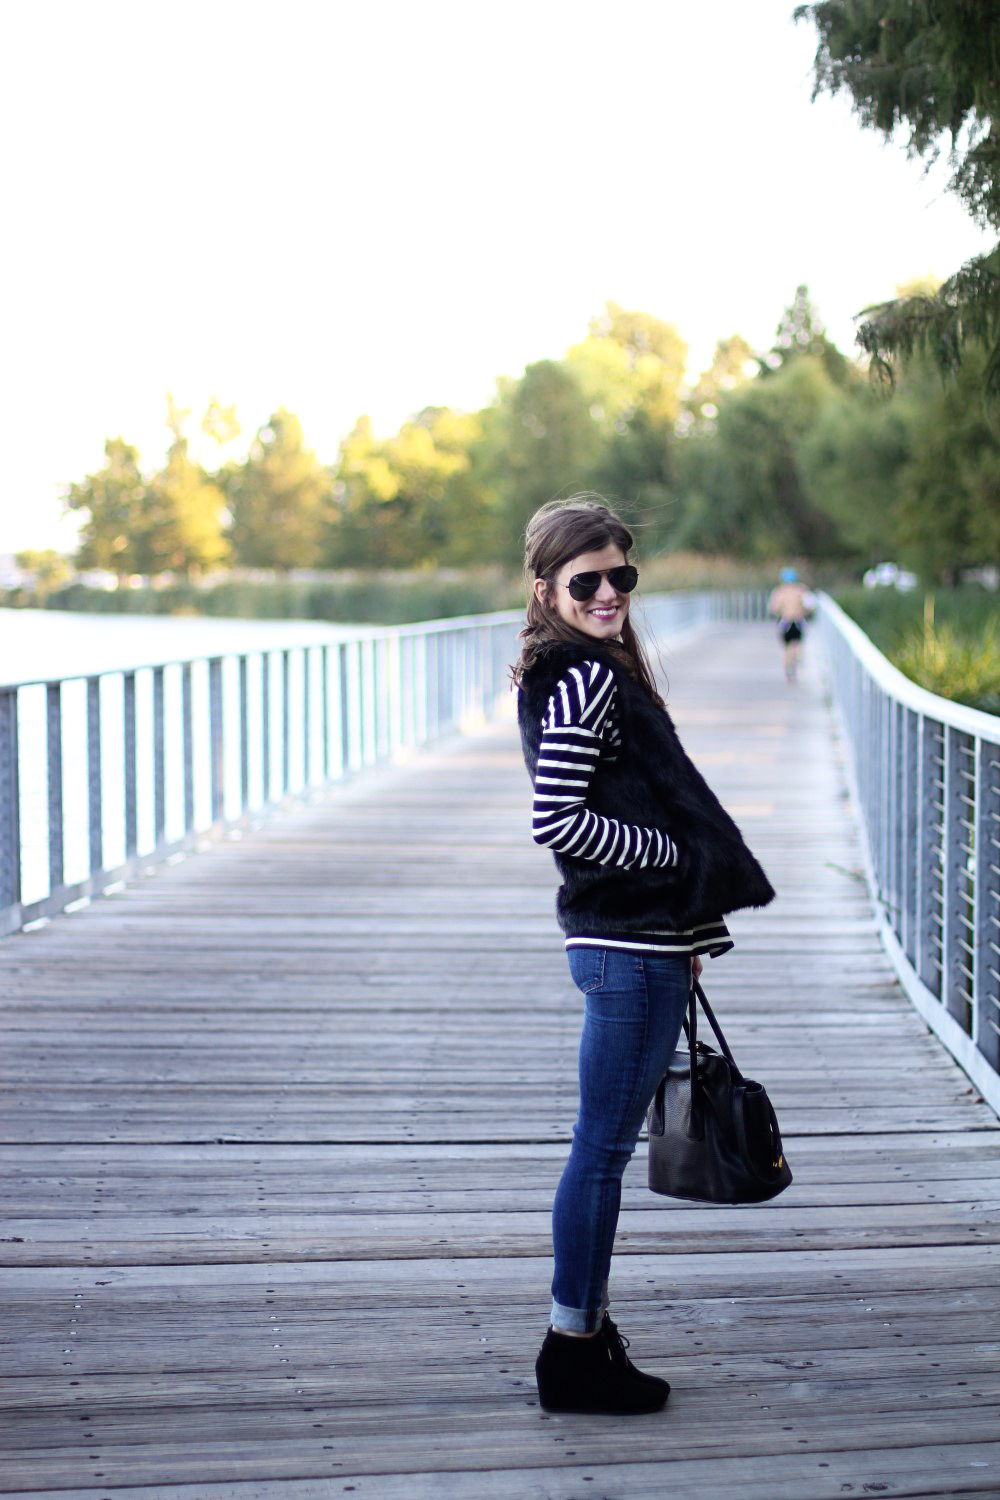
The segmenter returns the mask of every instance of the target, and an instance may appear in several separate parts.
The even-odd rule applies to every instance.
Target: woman
[[[682,749],[629,617],[630,596],[639,576],[627,559],[634,538],[601,498],[582,495],[543,506],[526,530],[527,621],[514,674],[523,750],[534,785],[533,838],[553,851],[562,882],[556,902],[573,979],[586,1001],[580,1052],[580,1102],[572,1146],[553,1207],[554,1272],[551,1323],[536,1364],[540,1403],[547,1410],[629,1413],[659,1410],[670,1392],[666,1381],[637,1371],[608,1312],[608,1279],[624,1169],[634,1150],[650,1099],[677,1044],[692,981],[701,972],[702,958],[733,947],[723,915],[740,907],[765,905],[775,893],[735,826]]]

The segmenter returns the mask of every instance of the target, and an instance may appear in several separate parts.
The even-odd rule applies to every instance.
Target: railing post
[[[891,707],[887,695],[876,686],[873,690],[874,700],[874,723],[876,729],[874,790],[877,825],[876,852],[879,892],[884,909],[891,905],[890,884],[890,856],[891,846],[890,823],[891,727]]]
[[[976,878],[973,923],[974,942],[973,981],[973,1041],[993,1070],[1000,1071],[1000,746],[979,740],[976,751],[976,781],[974,837]]]
[[[265,650],[261,652],[261,727],[262,787],[262,807],[268,806],[272,800],[271,773],[271,699],[270,690],[271,668],[271,656],[269,651]]]
[[[0,689],[0,912],[19,906],[21,893],[21,871],[18,764],[17,688]],[[5,929],[0,924],[0,933]]]
[[[61,686],[60,682],[49,682],[46,688],[47,793],[48,803],[49,865],[49,894],[59,891],[64,881],[64,839]]]
[[[441,642],[441,633],[437,631],[425,634],[425,667],[424,740],[433,739],[438,732],[440,720],[440,692],[439,685]]]
[[[904,708],[902,759],[902,789],[901,828],[902,838],[900,896],[900,941],[911,964],[916,968],[916,926],[915,922],[919,839],[918,831],[919,825],[919,717],[912,710]]]
[[[940,854],[937,832],[936,767],[937,725],[920,714],[918,745],[917,832],[915,846],[916,869],[914,922],[915,930],[915,970],[922,983],[934,994],[941,996],[934,929],[936,885],[940,874]]]
[[[87,721],[88,812],[89,850],[90,873],[98,873],[103,867],[103,827],[101,742],[100,677],[87,677],[86,717]]]
[[[338,647],[339,673],[340,729],[342,774],[346,777],[351,769],[350,707],[348,673],[348,645],[342,642]]]
[[[888,918],[894,931],[899,935],[901,926],[900,899],[900,851],[902,759],[900,755],[901,734],[900,723],[901,706],[885,694],[887,711],[888,761],[886,818],[887,824],[887,852],[886,889]]]
[[[248,718],[249,703],[248,658],[242,653],[238,659],[240,731],[240,807],[243,814],[248,811],[250,798],[249,731]]]
[[[213,826],[222,821],[224,808],[223,700],[222,659],[217,657],[209,659],[209,734],[210,756],[210,791],[211,821]]]
[[[189,834],[194,828],[194,773],[193,750],[193,708],[191,663],[184,663],[181,670],[182,702],[183,780],[184,810],[184,833]]]
[[[153,703],[154,823],[155,845],[158,850],[166,841],[166,795],[165,738],[164,668],[160,666],[153,670]]]
[[[303,791],[307,793],[311,784],[311,744],[312,722],[311,681],[311,652],[309,646],[303,646],[301,650],[302,670],[302,718],[303,734],[302,757]]]
[[[445,693],[444,727],[447,733],[452,730],[456,721],[456,702],[458,694],[457,673],[457,646],[455,632],[450,627],[444,634],[445,650],[445,671],[442,685]]]
[[[283,796],[287,796],[291,786],[290,740],[291,702],[291,654],[289,648],[281,652],[282,668],[281,735],[282,751],[282,775],[281,784]]]
[[[401,641],[398,633],[387,638],[387,678],[389,754],[395,757],[399,752],[405,741],[403,702],[402,659]]]
[[[330,742],[331,714],[329,673],[330,669],[330,653],[327,645],[323,644],[320,648],[321,710],[321,737],[322,745],[321,756],[322,779],[325,784],[331,780]]]
[[[403,745],[411,746],[416,742],[415,679],[416,640],[412,631],[405,630],[398,635],[399,651],[401,736]]]
[[[373,641],[372,664],[372,676],[374,716],[374,751],[376,762],[385,759],[389,752],[390,739],[389,728],[389,696],[387,650],[387,641],[383,636]]]
[[[950,725],[944,732],[943,817],[942,989],[941,997],[950,1013],[966,1031],[971,1031],[965,986],[962,982],[960,940],[966,866],[963,845],[961,812],[963,787],[960,732]]]
[[[135,672],[126,672],[123,676],[123,730],[125,853],[127,861],[136,855],[138,844],[137,795],[136,696]]]
[[[377,692],[375,659],[376,651],[374,639],[370,637],[358,645],[357,657],[358,663],[359,709],[361,736],[361,765],[366,767],[375,764],[378,754],[377,729]]]
[[[425,631],[414,638],[414,736],[416,744],[421,745],[427,741],[429,732],[430,700],[431,692],[429,670],[430,651],[429,634]]]

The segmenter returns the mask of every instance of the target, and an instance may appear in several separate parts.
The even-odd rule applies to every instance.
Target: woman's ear
[[[535,577],[533,584],[533,590],[535,597],[543,607],[547,602],[549,591],[549,585],[547,580],[541,577]]]

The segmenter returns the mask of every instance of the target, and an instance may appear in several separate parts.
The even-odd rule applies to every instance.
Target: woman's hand
[[[692,955],[691,962],[692,985],[699,979],[703,971],[703,962],[700,956],[696,955]]]

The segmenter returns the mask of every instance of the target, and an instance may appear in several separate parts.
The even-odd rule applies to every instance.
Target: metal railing
[[[313,645],[295,645],[0,687],[0,937],[116,886],[131,875],[242,824],[293,796],[303,796],[492,713],[507,691],[521,613],[512,612],[387,628],[339,630]]]
[[[767,591],[746,589],[725,591],[693,590],[649,595],[639,600],[638,622],[652,637],[664,636],[699,625],[716,622],[757,622],[769,619]]]
[[[516,658],[520,611],[391,627],[338,629],[316,643],[166,662],[129,669],[0,686],[0,937],[45,919],[211,838],[240,827],[290,797],[304,796],[491,713],[508,695],[508,666]],[[762,619],[766,596],[753,592],[686,591],[645,597],[639,616],[648,631],[662,638],[715,619]]]
[[[911,1000],[994,1109],[1000,1112],[1000,717],[960,706],[919,688],[896,670],[830,598],[819,600],[818,624],[852,758],[854,779],[867,835],[868,871],[887,951]]]

